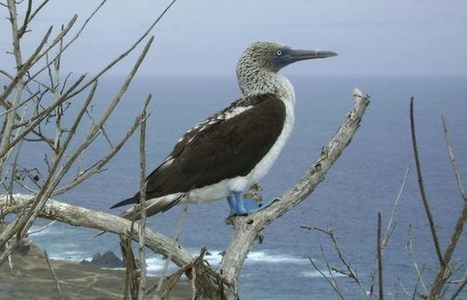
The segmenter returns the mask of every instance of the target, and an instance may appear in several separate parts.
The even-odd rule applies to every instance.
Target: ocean
[[[407,167],[411,168],[400,202],[395,230],[383,256],[385,294],[389,297],[396,292],[395,286],[400,281],[411,295],[415,286],[423,293],[423,284],[417,284],[417,274],[407,250],[408,228],[412,227],[414,258],[423,270],[423,280],[428,287],[435,276],[437,261],[427,221],[418,189],[410,136],[409,101],[411,96],[415,97],[416,128],[426,187],[442,248],[446,245],[463,205],[449,162],[441,124],[441,113],[446,117],[453,142],[453,149],[462,174],[467,182],[467,76],[325,76],[288,74],[296,92],[296,121],[293,133],[271,172],[261,182],[264,199],[278,197],[295,183],[318,156],[322,148],[332,136],[353,104],[351,96],[353,87],[357,87],[372,96],[372,101],[352,142],[312,195],[265,230],[265,242],[254,246],[245,263],[239,280],[241,299],[331,299],[335,293],[328,283],[310,263],[310,258],[324,271],[328,264],[343,271],[343,266],[328,237],[321,233],[302,229],[301,225],[333,229],[344,256],[356,271],[364,287],[368,290],[375,267],[377,215],[380,211],[385,229]],[[201,77],[175,76],[137,76],[106,127],[114,143],[127,129],[139,111],[147,94],[152,92],[147,137],[147,170],[152,170],[162,160],[186,129],[240,97],[234,76]],[[110,205],[135,193],[139,183],[139,160],[138,137],[133,137],[102,173],[88,180],[70,192],[56,197],[60,201],[97,210],[118,214],[121,210],[109,210]],[[207,259],[212,266],[216,267],[230,238],[231,228],[223,222],[230,211],[225,200],[208,204],[189,206],[179,243],[195,255],[205,245],[211,254]],[[91,258],[95,253],[110,250],[119,253],[118,237],[108,234],[92,240],[97,231],[57,223],[30,237],[47,251],[51,258],[78,261]],[[167,212],[150,218],[147,226],[170,237],[174,236],[176,224],[183,210],[177,207]],[[97,116],[110,101],[123,78],[112,77],[101,80],[93,113]],[[351,278],[332,272],[346,299],[363,299],[363,294]],[[102,156],[109,147],[101,136],[78,163],[84,168]],[[33,148],[23,147],[22,165],[44,169],[43,156]],[[455,275],[458,280],[466,272],[467,244],[464,234],[455,253],[454,263],[465,266]],[[164,262],[162,257],[148,252],[148,270],[151,275],[159,275]],[[33,231],[48,222],[42,220],[35,223]],[[80,130],[86,132],[88,124]]]

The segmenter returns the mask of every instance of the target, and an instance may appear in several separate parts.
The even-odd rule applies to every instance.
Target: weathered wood
[[[97,229],[121,235],[126,235],[130,232],[131,226],[131,221],[121,218],[121,217],[76,206],[49,199],[39,215],[41,217],[66,223],[75,226],[79,226]],[[161,234],[146,228],[144,232],[146,246],[155,252],[168,256],[171,252],[172,261],[179,266],[183,266],[191,262],[193,257],[187,252],[177,243]],[[29,203],[35,197],[21,194],[13,194],[13,198],[10,203],[16,207],[18,212],[22,206],[16,204]],[[4,195],[0,195],[0,211],[7,207],[7,197]],[[139,224],[134,224],[132,239],[138,241]]]

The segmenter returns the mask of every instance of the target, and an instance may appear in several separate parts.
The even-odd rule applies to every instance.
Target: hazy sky
[[[291,72],[302,73],[347,74],[467,74],[467,1],[419,1],[401,0],[383,1],[367,0],[363,1],[261,0],[237,0],[233,1],[213,0],[178,0],[153,33],[156,40],[141,72],[145,74],[234,74],[236,62],[242,50],[256,40],[279,41],[295,48],[332,50],[339,53],[339,57],[313,62],[302,63],[290,67]],[[67,69],[76,73],[94,72],[126,48],[161,12],[170,1],[136,1],[109,0],[84,33],[79,43],[70,50],[65,61]],[[33,33],[44,33],[46,25],[54,24],[56,29],[76,12],[79,16],[79,26],[100,1],[75,1],[53,0],[42,16],[34,22],[35,30],[27,38],[34,39]],[[11,66],[11,59],[4,51],[10,47],[8,37],[10,28],[6,18],[6,10],[2,7],[0,25],[1,65]],[[134,62],[134,57],[112,72],[121,73],[128,69],[129,63]],[[32,42],[25,41],[26,50],[32,51]]]

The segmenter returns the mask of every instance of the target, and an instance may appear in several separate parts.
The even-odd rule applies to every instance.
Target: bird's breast
[[[289,137],[293,129],[295,119],[294,114],[294,101],[288,98],[287,101],[283,101],[286,109],[286,114],[283,127],[281,132],[278,138],[269,151],[256,166],[247,177],[249,179],[248,186],[255,183],[259,182],[269,171],[279,156]]]

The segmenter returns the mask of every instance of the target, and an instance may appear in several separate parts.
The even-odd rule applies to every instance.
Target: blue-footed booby
[[[179,203],[203,203],[226,198],[232,215],[245,215],[254,211],[245,208],[241,194],[254,184],[259,182],[273,165],[291,133],[294,123],[294,112],[295,96],[293,87],[287,78],[277,73],[286,66],[297,61],[335,56],[336,52],[316,50],[296,50],[281,44],[270,42],[255,42],[242,53],[237,65],[237,76],[239,87],[244,96],[223,110],[214,114],[187,131],[177,143],[170,154],[166,158],[146,179],[146,212],[148,216],[165,211]],[[124,212],[122,216],[129,219],[138,219],[140,208],[136,205]],[[115,204],[112,208],[141,202],[139,192],[132,197]]]

